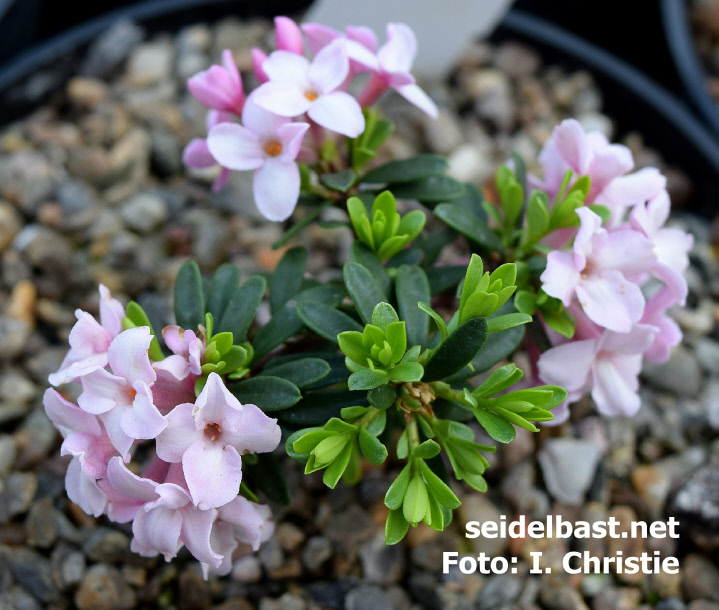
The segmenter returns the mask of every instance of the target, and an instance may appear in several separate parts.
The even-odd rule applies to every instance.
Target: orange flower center
[[[316,101],[318,97],[318,93],[314,90],[309,90],[304,93],[306,99],[310,101]]]
[[[215,441],[219,436],[221,432],[220,426],[216,423],[210,423],[205,426],[204,431],[205,437],[211,441]]]
[[[271,140],[266,142],[264,146],[264,150],[266,154],[272,157],[275,157],[281,154],[283,149],[281,142],[277,140]]]

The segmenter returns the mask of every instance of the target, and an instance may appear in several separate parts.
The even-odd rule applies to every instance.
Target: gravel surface
[[[283,228],[260,219],[252,201],[250,175],[235,174],[227,190],[212,196],[209,190],[215,171],[185,171],[180,160],[184,144],[203,131],[204,110],[185,92],[184,79],[218,59],[221,49],[231,47],[251,89],[249,48],[269,42],[268,23],[226,20],[148,39],[132,24],[121,24],[97,41],[82,68],[51,104],[0,131],[0,608],[161,606],[284,609],[325,607],[376,610],[386,608],[648,608],[705,610],[719,605],[719,571],[714,560],[719,550],[719,273],[715,256],[718,232],[704,219],[678,212],[672,221],[695,234],[687,309],[675,313],[686,337],[667,364],[646,366],[640,413],[632,420],[597,418],[588,400],[575,406],[569,424],[534,435],[519,429],[516,441],[493,456],[487,495],[455,486],[463,504],[450,528],[441,534],[422,526],[395,547],[383,546],[384,492],[400,467],[390,459],[380,467],[368,467],[361,485],[326,490],[319,474],[304,477],[298,465],[286,459],[293,504],[276,512],[277,534],[255,554],[236,558],[231,576],[203,581],[197,563],[185,552],[170,564],[130,553],[130,528],[87,516],[64,494],[65,458],[59,458],[60,439],[40,404],[48,373],[58,369],[77,307],[96,313],[98,281],[122,300],[137,299],[159,329],[170,322],[171,284],[179,264],[193,256],[207,272],[228,259],[246,274],[272,269],[281,254],[269,248]],[[547,67],[532,49],[509,42],[496,47],[476,43],[447,82],[426,86],[441,108],[439,120],[432,123],[397,98],[386,98],[383,109],[400,124],[386,146],[388,156],[403,157],[426,150],[448,155],[453,176],[482,184],[491,198],[493,172],[512,150],[531,160],[558,121],[569,116],[612,137],[612,120],[602,113],[602,95],[589,74]],[[567,519],[682,519],[680,540],[542,540],[465,539],[462,523],[520,514],[537,519],[556,513]],[[598,554],[647,550],[680,557],[681,574],[568,576],[559,568],[543,576],[528,575],[530,552],[542,550],[546,566],[555,566],[569,547]],[[322,278],[338,274],[338,262],[347,258],[351,237],[345,229],[311,229],[294,242],[311,246],[308,269]],[[517,575],[441,574],[443,551],[517,556]],[[681,169],[663,167],[659,154],[644,147],[639,134],[627,134],[621,139],[632,148],[638,166],[659,164],[667,174],[676,207],[687,205],[692,181]],[[467,254],[460,241],[444,255],[448,260]]]

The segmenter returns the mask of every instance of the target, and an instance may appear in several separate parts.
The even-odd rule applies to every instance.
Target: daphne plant
[[[237,268],[227,263],[207,277],[192,260],[181,265],[174,285],[174,324],[158,332],[137,302],[123,306],[100,286],[99,321],[79,309],[66,359],[49,380],[52,385],[80,384],[76,405],[53,388],[45,391],[45,410],[64,437],[61,453],[72,456],[65,479],[69,497],[88,513],[133,524],[133,550],[172,559],[184,544],[208,572],[228,574],[238,544],[257,546],[273,532],[270,510],[259,498],[285,505],[291,500],[278,456],[273,452],[283,439],[287,455],[304,464],[306,473],[320,472],[327,487],[361,480],[364,460],[375,465],[400,464],[399,474],[386,490],[386,543],[395,544],[421,522],[439,531],[448,526],[466,488],[486,492],[487,453],[514,440],[517,427],[536,432],[538,424],[558,424],[569,416],[567,406],[590,392],[601,414],[633,414],[639,407],[638,376],[644,358],[663,360],[682,335],[666,311],[686,297],[685,271],[691,238],[680,230],[663,227],[670,208],[663,175],[648,167],[631,175],[631,153],[569,120],[557,127],[539,157],[544,176],[531,176],[518,156],[497,171],[495,204],[487,201],[478,187],[447,176],[448,162],[435,154],[382,162],[382,146],[394,127],[372,104],[389,88],[433,117],[438,110],[409,72],[417,46],[412,31],[404,24],[389,24],[383,46],[368,28],[333,29],[276,19],[276,52],[252,51],[257,89],[246,95],[241,76],[229,51],[222,63],[190,79],[189,90],[208,110],[208,137],[191,141],[184,153],[188,167],[218,167],[214,189],[222,188],[234,171],[253,171],[253,193],[259,211],[270,220],[288,220],[297,207],[297,217],[274,246],[285,250],[273,272],[241,279]],[[347,216],[328,225],[351,231],[355,238],[336,280],[320,282],[307,275],[308,250],[288,243],[313,222],[327,227],[323,214],[331,206]],[[445,247],[460,241],[470,258],[440,265]],[[509,361],[520,347],[530,356],[526,372]],[[369,75],[357,98],[346,92],[356,75]],[[264,301],[270,316],[259,324],[254,317]],[[399,212],[407,199],[417,203],[410,212]]]

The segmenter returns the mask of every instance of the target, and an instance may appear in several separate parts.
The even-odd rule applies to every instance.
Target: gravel
[[[263,221],[252,202],[250,174],[235,174],[224,193],[209,193],[217,171],[188,171],[180,164],[184,143],[204,133],[204,111],[185,93],[185,78],[217,61],[223,48],[231,48],[243,71],[251,67],[250,48],[272,39],[268,22],[225,19],[213,25],[195,24],[172,36],[147,37],[135,24],[119,22],[92,44],[83,63],[58,100],[0,131],[0,607],[107,607],[336,608],[631,608],[652,603],[663,610],[716,608],[718,577],[711,559],[719,548],[719,511],[716,431],[719,427],[719,325],[716,319],[719,275],[715,254],[719,231],[688,213],[676,213],[672,220],[695,234],[687,309],[674,312],[686,338],[667,364],[646,367],[640,412],[633,420],[592,418],[589,402],[577,404],[567,425],[533,435],[519,431],[517,441],[490,457],[489,494],[479,494],[456,482],[452,485],[463,503],[446,533],[420,527],[394,547],[383,546],[384,491],[398,470],[395,460],[366,472],[362,485],[330,491],[288,458],[284,463],[295,494],[292,505],[276,511],[277,534],[255,554],[236,555],[231,576],[203,582],[196,562],[185,552],[170,564],[130,553],[131,527],[87,516],[68,500],[62,488],[67,459],[59,456],[60,438],[42,410],[41,397],[48,376],[63,358],[76,307],[98,313],[97,282],[105,283],[121,301],[138,300],[160,327],[171,322],[168,312],[174,274],[182,261],[195,256],[206,273],[229,259],[246,275],[272,269],[278,256],[270,249],[283,227]],[[496,47],[480,42],[470,48],[448,81],[426,87],[441,106],[435,123],[388,95],[382,110],[401,121],[380,160],[430,151],[448,156],[452,175],[481,184],[491,194],[493,170],[514,151],[534,158],[554,125],[568,115],[615,138],[613,121],[602,111],[602,93],[589,73],[546,66],[537,51],[509,41]],[[496,520],[518,514],[541,520],[551,513],[586,520],[664,518],[673,514],[682,521],[681,541],[643,541],[640,546],[679,556],[683,570],[677,577],[620,578],[615,574],[569,577],[560,566],[570,543],[560,540],[465,539],[462,527],[466,521]],[[308,268],[315,274],[345,257],[351,240],[347,230],[307,230],[295,239],[296,245],[313,245]],[[442,552],[516,557],[517,575],[441,574]],[[638,134],[622,134],[640,167],[658,162],[669,178],[669,188],[678,209],[686,204],[692,181],[678,168],[666,167]],[[571,542],[596,554],[637,551],[636,540]],[[552,574],[530,575],[531,552],[539,550]],[[445,253],[448,263],[467,254],[462,243]]]

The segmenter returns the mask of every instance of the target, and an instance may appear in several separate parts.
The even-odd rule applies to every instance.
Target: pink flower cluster
[[[300,27],[287,17],[277,17],[275,21],[277,50],[268,55],[256,48],[252,53],[255,76],[261,85],[246,98],[240,74],[230,51],[223,52],[223,66],[215,65],[189,79],[188,88],[198,101],[210,110],[207,117],[207,139],[195,139],[185,148],[184,161],[190,168],[208,168],[218,164],[223,168],[212,189],[219,190],[226,184],[230,170],[253,171],[253,192],[258,209],[267,218],[274,221],[283,221],[293,213],[300,191],[300,175],[297,163],[298,156],[315,160],[328,131],[353,139],[363,133],[365,124],[362,108],[374,103],[386,89],[391,88],[430,115],[436,117],[437,107],[417,85],[410,71],[416,52],[416,39],[411,29],[405,24],[391,22],[387,27],[387,42],[380,47],[374,32],[364,27],[349,27],[344,34],[318,24],[306,24]],[[346,91],[355,76],[364,73],[370,76],[357,100]],[[308,130],[312,136],[310,145],[303,149],[303,143]],[[314,56],[311,61],[304,55],[307,49]]]
[[[586,175],[592,180],[586,203],[606,206],[612,213],[606,223],[588,207],[577,208],[581,223],[577,231],[560,230],[548,236],[547,243],[554,247],[570,242],[572,247],[555,249],[548,254],[546,269],[542,275],[543,291],[560,300],[577,321],[576,330],[571,340],[549,331],[554,346],[539,357],[537,366],[542,382],[563,386],[570,394],[555,422],[568,418],[567,406],[590,392],[600,412],[609,415],[632,415],[639,409],[638,378],[644,357],[655,362],[669,359],[670,348],[680,342],[682,335],[678,326],[667,314],[668,307],[685,302],[687,288],[684,273],[689,263],[688,256],[693,237],[678,229],[664,227],[671,208],[665,178],[656,168],[645,168],[630,174],[633,164],[631,152],[626,147],[610,143],[600,133],[586,133],[577,121],[567,119],[555,129],[540,156],[545,180],[534,182],[553,199],[560,189],[566,170],[572,170],[573,180]]]
[[[253,503],[238,495],[242,476],[242,454],[274,451],[282,434],[276,420],[268,417],[254,404],[241,404],[225,387],[221,377],[211,372],[201,393],[196,398],[194,388],[201,371],[206,342],[193,331],[171,326],[164,329],[163,338],[172,355],[154,363],[147,354],[153,337],[148,327],[123,328],[124,308],[100,285],[100,323],[81,309],[69,337],[70,349],[59,371],[49,376],[51,384],[80,383],[82,390],[75,405],[54,389],[46,390],[43,403],[47,414],[64,438],[60,454],[72,456],[66,475],[67,496],[90,515],[106,515],[117,523],[133,522],[132,550],[147,557],[162,554],[169,561],[184,544],[203,565],[204,572],[229,573],[233,553],[241,542],[255,549],[274,532],[269,507]],[[134,454],[149,463],[140,475],[127,468]]]

